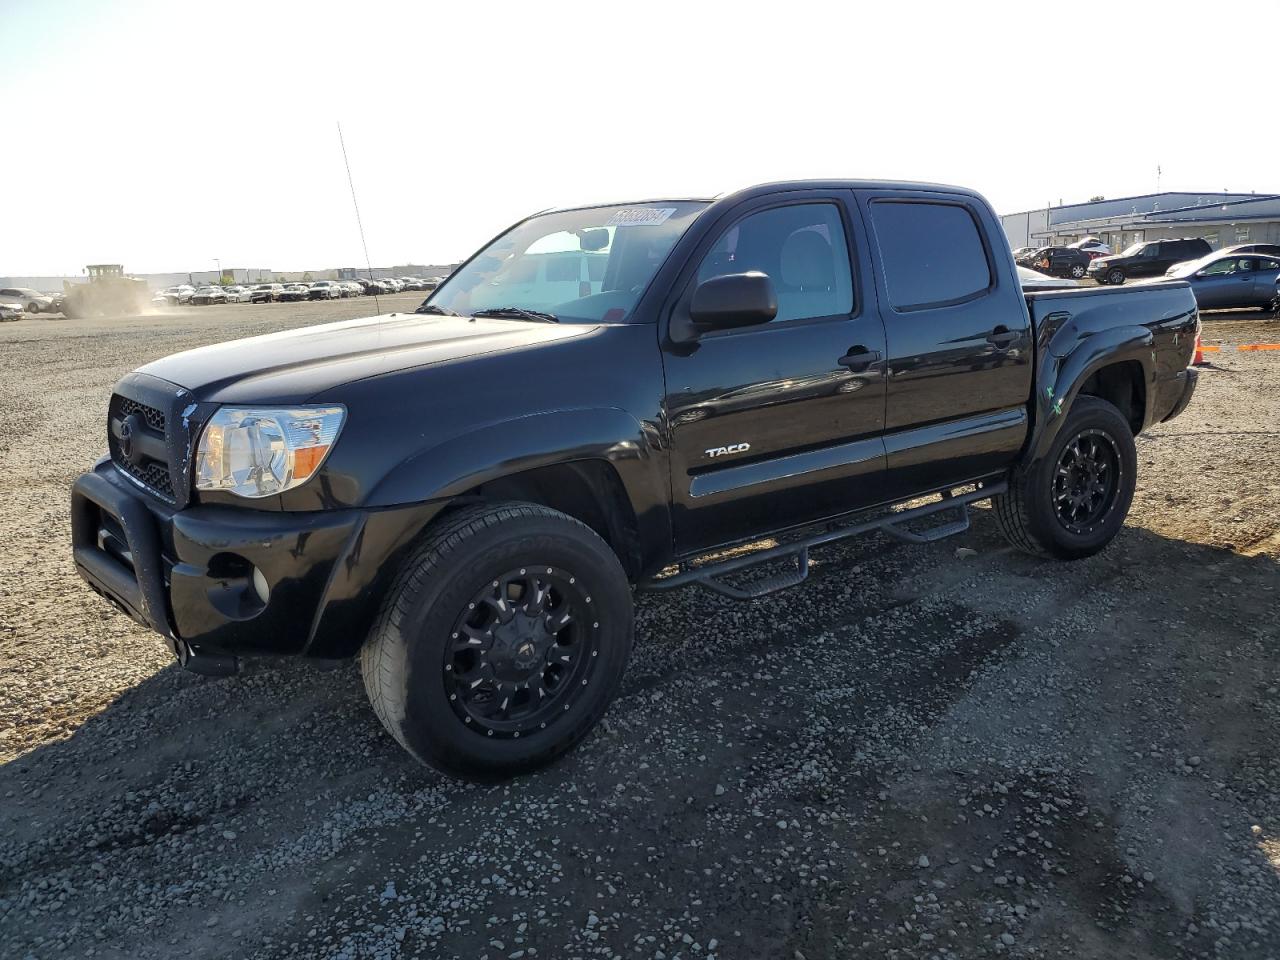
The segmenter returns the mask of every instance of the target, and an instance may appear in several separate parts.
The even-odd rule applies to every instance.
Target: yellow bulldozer
[[[118,264],[87,265],[88,282],[64,282],[63,314],[69,318],[138,315],[144,313],[151,299],[148,284],[143,280],[125,275],[123,266]]]

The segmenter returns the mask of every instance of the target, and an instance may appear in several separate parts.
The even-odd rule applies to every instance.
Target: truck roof
[[[736,201],[753,197],[802,190],[825,189],[854,190],[880,189],[925,191],[958,195],[979,199],[983,199],[976,191],[959,186],[925,182],[851,179],[813,179],[809,180],[776,181],[757,184],[714,196],[666,196],[547,208],[536,212],[534,216],[549,213],[631,204],[670,202],[692,202],[715,203],[721,201]]]

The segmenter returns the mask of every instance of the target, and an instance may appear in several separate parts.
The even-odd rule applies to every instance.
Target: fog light
[[[264,575],[260,569],[253,567],[252,581],[253,587],[258,598],[264,606],[268,603],[270,592],[270,588]]]

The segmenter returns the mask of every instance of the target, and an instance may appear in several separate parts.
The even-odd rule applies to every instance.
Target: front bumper
[[[439,508],[428,504],[383,511],[343,510],[289,513],[216,506],[193,506],[179,511],[140,491],[106,459],[74,483],[71,503],[73,556],[79,574],[98,592],[141,624],[158,632],[183,666],[201,673],[233,673],[242,654],[344,656],[357,649],[396,555]]]

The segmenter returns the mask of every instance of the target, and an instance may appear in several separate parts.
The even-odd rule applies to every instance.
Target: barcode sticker
[[[633,226],[656,225],[664,223],[672,214],[676,212],[676,208],[635,207],[620,209],[606,222],[605,226]]]

